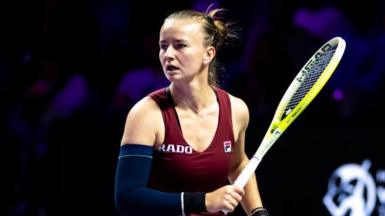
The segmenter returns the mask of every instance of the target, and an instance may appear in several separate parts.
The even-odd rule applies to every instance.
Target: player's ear
[[[207,47],[207,48],[204,54],[203,61],[204,64],[209,64],[214,58],[216,54],[216,51],[214,47],[211,46]]]

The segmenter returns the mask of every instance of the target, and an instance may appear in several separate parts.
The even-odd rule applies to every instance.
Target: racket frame
[[[317,50],[301,69],[287,89],[278,106],[271,122],[257,150],[250,160],[246,167],[242,171],[233,184],[243,188],[246,185],[249,179],[255,171],[266,153],[282,134],[291,124],[305,109],[318,94],[327,82],[337,67],[342,57],[345,50],[346,44],[344,39],[340,37],[334,37]],[[333,56],[318,79],[298,104],[282,119],[281,119],[284,114],[285,109],[294,93],[299,87],[303,81],[303,79],[309,71],[311,64],[321,57],[333,47],[337,46],[337,47]]]

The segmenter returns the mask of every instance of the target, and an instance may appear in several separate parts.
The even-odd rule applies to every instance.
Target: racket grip
[[[249,180],[249,179],[255,171],[259,164],[261,160],[259,157],[257,157],[254,155],[250,160],[246,167],[245,167],[241,173],[234,182],[233,184],[242,188],[246,185]],[[228,212],[224,210],[221,211],[225,214],[223,215],[227,215]]]
[[[246,185],[252,175],[253,173],[254,175],[255,171],[259,164],[261,160],[260,158],[254,155],[250,160],[249,162],[237,178],[233,184],[242,188]]]

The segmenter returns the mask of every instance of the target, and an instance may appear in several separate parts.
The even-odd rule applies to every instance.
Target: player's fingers
[[[233,190],[241,196],[243,196],[245,192],[243,188],[235,185],[233,185]]]
[[[241,200],[243,196],[244,192],[243,188],[231,186],[229,187],[228,187],[225,193],[226,198],[230,201],[231,201],[232,204],[237,205]]]
[[[242,196],[240,194],[233,192],[230,194],[228,194],[227,199],[229,201],[234,205],[238,205],[238,203],[242,200]]]
[[[241,200],[242,198],[242,196],[238,193],[234,191],[228,191],[228,192],[224,197],[224,204],[225,206],[228,210],[230,212],[234,211],[234,210]]]
[[[224,212],[233,212],[235,209],[236,205],[235,205],[229,200],[224,200],[224,208],[221,210]]]
[[[231,195],[226,195],[224,200],[225,202],[226,203],[227,203],[234,207],[238,204],[239,200],[238,202],[237,198]]]

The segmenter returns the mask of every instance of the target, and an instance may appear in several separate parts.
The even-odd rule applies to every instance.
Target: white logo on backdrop
[[[323,199],[323,202],[330,213],[334,216],[341,216],[345,215],[354,216],[366,216],[371,215],[376,205],[376,185],[373,177],[369,171],[371,164],[371,160],[364,160],[361,165],[351,163],[343,165],[336,169],[329,179],[327,192]],[[379,198],[385,196],[385,192],[384,187],[378,187],[377,191]],[[381,207],[383,210],[383,205],[379,206],[378,210],[381,216]],[[380,199],[380,204],[384,204],[381,201]],[[377,180],[380,182],[381,178]]]

